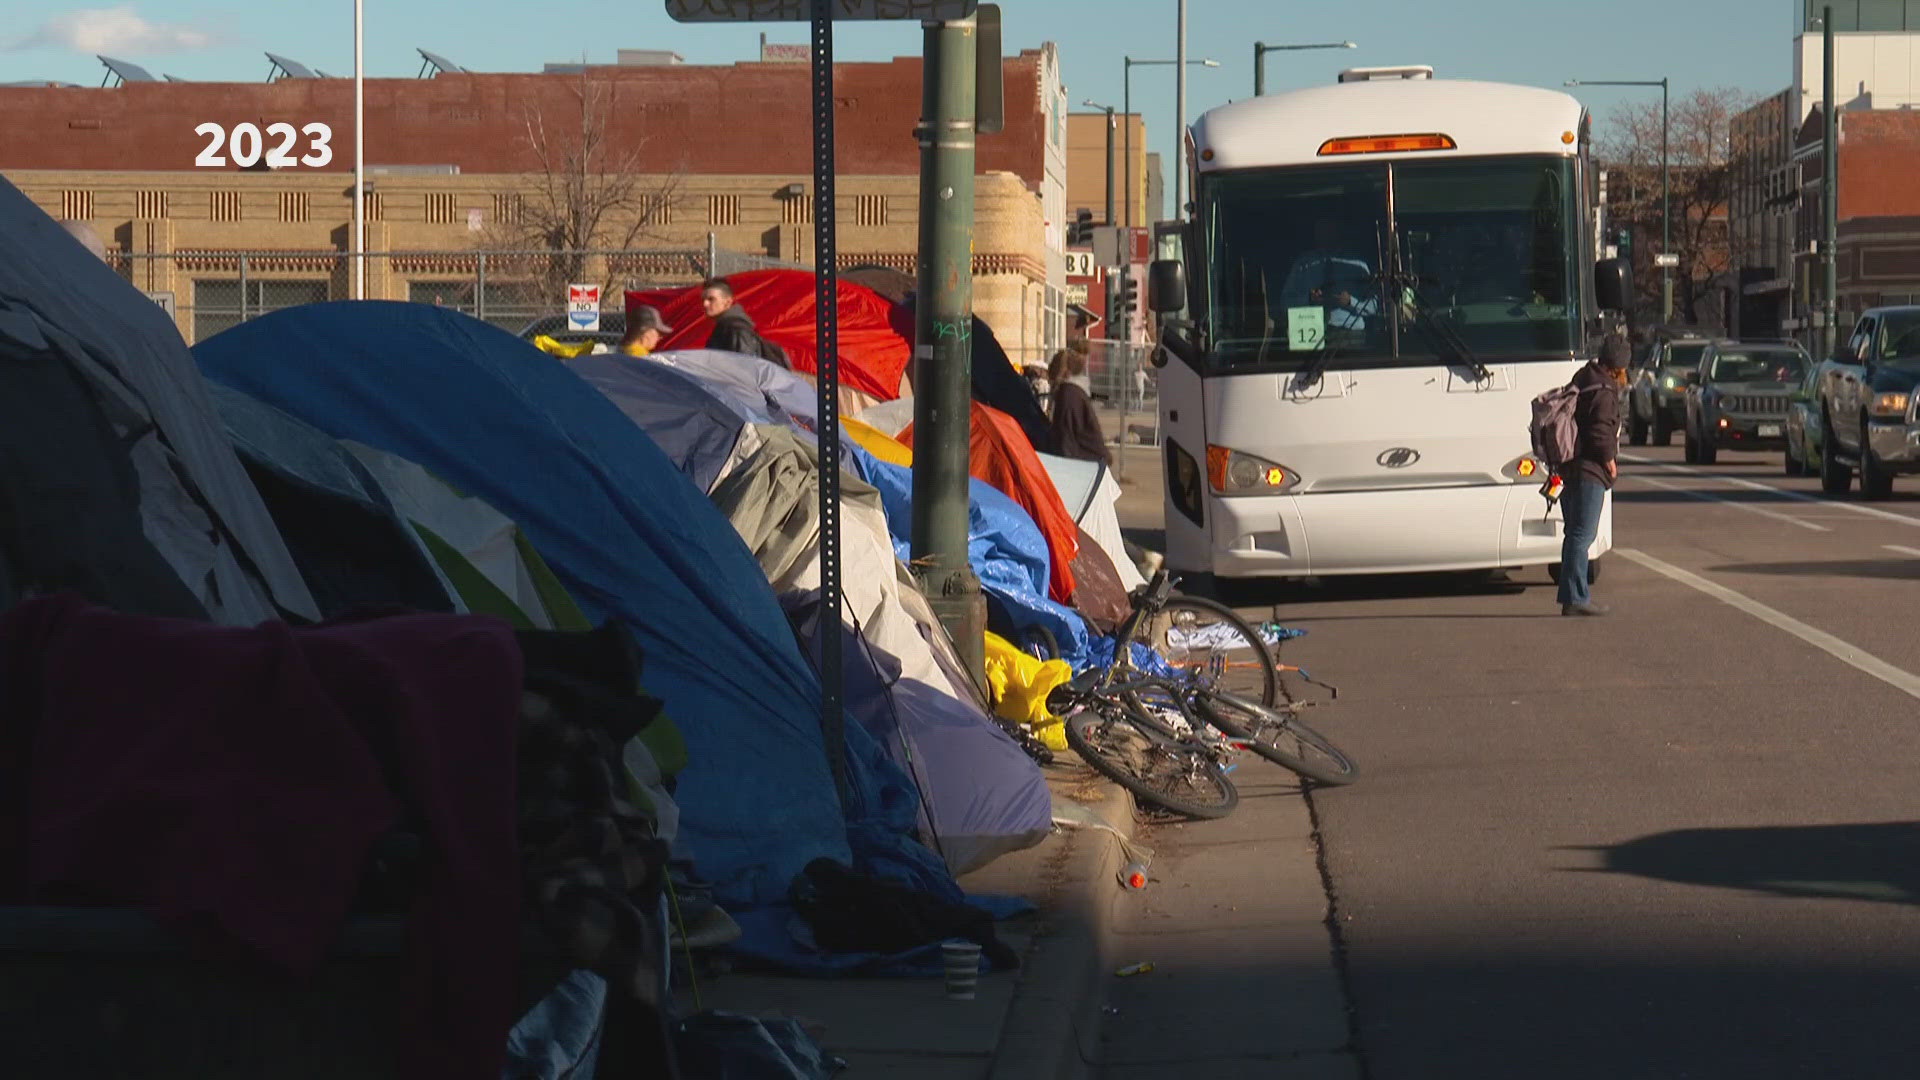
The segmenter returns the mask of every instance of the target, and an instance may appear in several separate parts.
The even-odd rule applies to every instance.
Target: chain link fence
[[[1088,339],[1088,375],[1097,411],[1109,444],[1158,446],[1160,440],[1158,390],[1158,370],[1151,365],[1149,346],[1124,342]]]
[[[159,253],[108,251],[107,262],[169,311],[190,345],[248,319],[284,308],[352,297],[354,258],[365,258],[366,298],[448,306],[517,334],[537,319],[565,313],[568,283],[601,284],[603,311],[623,311],[623,290],[685,287],[710,277],[768,268],[812,269],[763,256],[720,249],[710,243],[706,248],[630,250],[550,251],[509,250],[372,252],[359,256],[339,251],[179,251]]]

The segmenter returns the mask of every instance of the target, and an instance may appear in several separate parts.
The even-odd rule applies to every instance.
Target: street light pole
[[[1833,6],[1827,3],[1823,10],[1823,213],[1821,250],[1824,284],[1824,326],[1822,336],[1823,358],[1832,356],[1838,343],[1837,264],[1837,232],[1838,174],[1837,151],[1838,128],[1834,68]]]
[[[1131,144],[1132,117],[1130,103],[1130,76],[1132,66],[1151,66],[1178,65],[1183,72],[1186,66],[1220,67],[1219,61],[1211,58],[1187,61],[1159,59],[1142,60],[1128,56],[1123,58],[1124,63],[1123,82],[1123,121],[1127,126],[1124,140],[1125,174],[1126,226],[1131,227],[1135,224],[1133,215],[1134,197]]]
[[[1264,58],[1267,52],[1341,48],[1352,49],[1357,47],[1356,43],[1349,41],[1334,43],[1287,45],[1270,45],[1258,41],[1254,43],[1255,57],[1255,77],[1254,96],[1258,97],[1264,95]]]
[[[354,189],[352,199],[352,235],[350,247],[352,262],[353,299],[366,300],[366,269],[364,217],[365,176],[364,171],[363,20],[363,0],[354,0]]]
[[[1185,171],[1182,167],[1186,116],[1187,16],[1187,0],[1177,0],[1178,17],[1176,83],[1175,152],[1170,159],[1174,176],[1174,188],[1173,221],[1184,220],[1184,181]]]
[[[1669,143],[1670,135],[1670,78],[1664,77],[1658,80],[1566,80],[1566,86],[1659,86],[1662,90],[1662,129],[1661,160],[1663,241],[1661,255],[1669,255],[1671,246],[1670,185]],[[1663,322],[1671,322],[1673,311],[1673,279],[1671,266],[1662,266],[1663,292]]]

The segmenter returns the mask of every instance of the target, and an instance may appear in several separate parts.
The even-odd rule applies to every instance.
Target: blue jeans
[[[1596,537],[1607,489],[1604,484],[1590,477],[1577,475],[1568,479],[1560,502],[1565,530],[1558,590],[1558,603],[1581,605],[1589,602],[1589,550]]]

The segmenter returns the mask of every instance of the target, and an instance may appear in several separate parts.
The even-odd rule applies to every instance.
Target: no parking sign
[[[597,332],[600,328],[600,285],[568,284],[568,325],[571,330],[584,332]]]

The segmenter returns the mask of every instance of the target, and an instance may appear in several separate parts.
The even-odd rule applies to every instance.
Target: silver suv
[[[1715,339],[1689,336],[1655,341],[1631,372],[1626,413],[1628,441],[1634,445],[1670,445],[1672,434],[1677,430],[1684,430],[1687,422],[1687,374],[1698,370],[1701,358]]]

